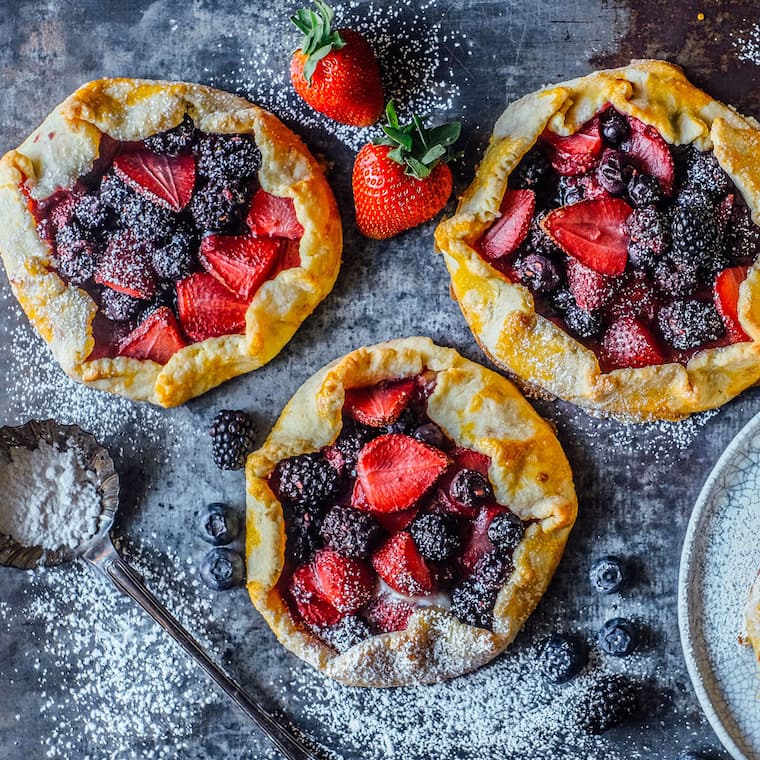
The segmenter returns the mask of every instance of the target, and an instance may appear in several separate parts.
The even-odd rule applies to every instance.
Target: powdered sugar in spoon
[[[100,509],[95,530],[76,545],[47,549],[43,546],[24,546],[12,537],[0,533],[0,565],[29,569],[42,564],[52,565],[82,557],[91,567],[95,568],[125,594],[135,601],[192,657],[217,685],[269,738],[288,760],[318,760],[318,755],[308,748],[303,740],[259,704],[218,666],[198,643],[145,586],[139,573],[120,557],[111,539],[110,533],[118,507],[119,483],[110,455],[92,436],[75,426],[63,426],[52,420],[29,422],[22,426],[0,428],[0,469],[11,467],[13,450],[22,450],[25,454],[38,449],[68,451],[74,446],[81,456],[82,472],[87,472],[97,488]],[[0,497],[0,511],[14,507],[10,499]]]

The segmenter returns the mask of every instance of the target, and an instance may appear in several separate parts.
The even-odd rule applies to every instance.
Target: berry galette
[[[434,682],[469,672],[492,659],[510,643],[544,592],[559,561],[578,510],[570,468],[551,427],[538,416],[508,380],[425,338],[410,338],[359,349],[322,369],[295,393],[261,449],[250,456],[247,463],[247,575],[250,598],[286,647],[332,678],[354,685],[381,686]]]
[[[238,97],[200,85],[125,79],[104,79],[85,85],[55,109],[25,142],[0,161],[0,249],[13,292],[67,374],[88,385],[166,406],[178,405],[232,377],[255,369],[274,357],[333,286],[340,264],[342,236],[335,200],[319,166],[298,137],[267,112]]]
[[[496,123],[488,150],[455,216],[440,224],[435,236],[451,276],[453,293],[481,347],[495,362],[525,383],[595,411],[633,420],[678,418],[720,405],[760,379],[760,275],[754,266],[760,248],[760,128],[755,120],[746,118],[692,86],[677,67],[660,61],[642,61],[549,87],[512,103]]]

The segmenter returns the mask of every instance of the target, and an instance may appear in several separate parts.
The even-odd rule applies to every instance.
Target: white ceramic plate
[[[704,484],[689,521],[682,554],[679,577],[678,616],[683,651],[693,685],[704,712],[727,750],[738,760],[757,760],[760,756],[760,673],[751,648],[740,646],[738,639],[743,630],[744,611],[750,586],[760,568],[760,413],[746,425],[728,446]]]

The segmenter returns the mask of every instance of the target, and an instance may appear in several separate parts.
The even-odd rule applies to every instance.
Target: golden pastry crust
[[[747,639],[751,645],[759,662],[760,662],[760,575],[759,573],[751,587],[747,606],[745,612],[745,624]]]
[[[476,253],[475,243],[498,215],[510,173],[546,128],[564,136],[575,132],[608,102],[620,111],[656,128],[669,144],[693,144],[701,150],[711,149],[744,197],[755,223],[760,223],[760,125],[691,85],[678,67],[661,61],[638,61],[618,69],[601,71],[529,94],[510,105],[495,124],[489,146],[471,185],[462,197],[456,214],[439,225],[435,239],[451,276],[452,292],[481,348],[497,364],[529,386],[537,387],[593,411],[633,421],[680,418],[721,405],[760,380],[760,271],[756,261],[740,288],[739,321],[752,341],[698,352],[685,366],[674,363],[602,373],[594,353],[535,311],[533,298],[526,287],[509,281]]]
[[[333,287],[340,266],[342,230],[335,200],[321,169],[301,140],[273,115],[237,96],[197,84],[129,79],[103,79],[84,85],[56,108],[22,145],[0,159],[0,251],[12,288],[27,316],[50,346],[56,359],[70,377],[95,387],[167,407],[178,405],[237,375],[256,369],[276,356],[304,320]],[[94,345],[91,323],[98,307],[84,290],[66,284],[51,267],[50,248],[36,233],[35,222],[20,187],[24,182],[34,200],[44,199],[60,188],[71,187],[78,177],[89,170],[98,154],[101,133],[122,141],[139,140],[177,125],[187,112],[203,132],[252,133],[263,157],[258,179],[264,191],[293,199],[298,218],[305,230],[300,243],[301,266],[285,270],[259,287],[247,311],[245,335],[227,335],[192,344],[174,354],[166,365],[124,357],[86,361]]]
[[[509,645],[544,593],[560,559],[578,509],[570,467],[550,425],[539,417],[510,381],[446,348],[419,336],[361,348],[329,364],[307,381],[289,401],[262,448],[247,458],[247,531],[246,542],[248,589],[253,602],[284,646],[330,677],[350,685],[384,687],[416,683],[432,683],[468,672],[491,660]],[[406,630],[371,637],[339,655],[295,622],[277,586],[284,563],[285,534],[282,507],[265,480],[280,460],[331,444],[340,432],[345,388],[372,385],[384,379],[415,376],[427,369],[438,373],[436,386],[428,401],[428,414],[457,444],[491,456],[490,477],[497,501],[508,506],[524,520],[533,520],[514,555],[515,569],[500,592],[494,609],[494,632],[462,624],[441,605],[416,609]]]

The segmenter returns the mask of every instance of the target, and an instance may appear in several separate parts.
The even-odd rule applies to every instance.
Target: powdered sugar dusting
[[[412,111],[431,116],[431,124],[437,123],[458,104],[459,87],[454,80],[453,65],[472,53],[464,32],[445,32],[442,21],[445,10],[434,0],[418,3],[413,0],[400,0],[389,7],[349,0],[343,3],[330,3],[335,11],[335,27],[351,27],[362,33],[370,42],[380,63],[386,99],[394,98],[401,121],[407,121]],[[253,101],[296,125],[322,129],[353,150],[357,150],[380,132],[379,127],[360,129],[339,124],[321,115],[295,96],[289,77],[289,58],[299,43],[299,33],[286,17],[272,18],[273,32],[284,42],[266,49],[240,47],[235,53],[238,57],[237,65],[231,67],[222,75],[214,75],[208,68],[209,83],[220,88],[236,90]]]
[[[734,43],[734,48],[740,61],[750,62],[760,66],[760,23],[755,22],[745,33],[733,35]]]

